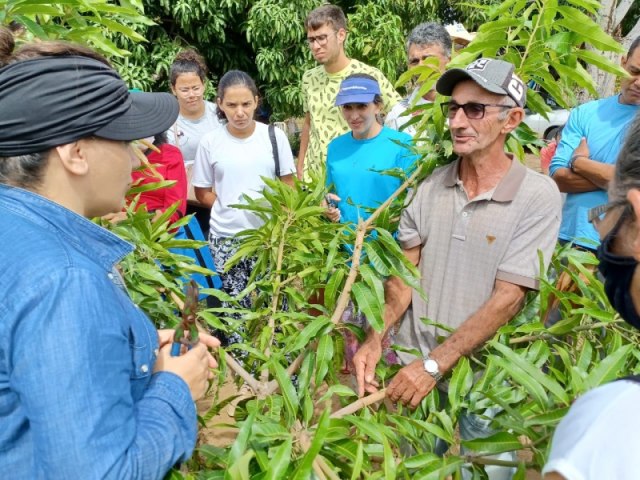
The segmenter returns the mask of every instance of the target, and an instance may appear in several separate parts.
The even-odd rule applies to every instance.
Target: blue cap
[[[339,91],[336,98],[335,105],[339,106],[352,103],[357,103],[364,104],[373,102],[376,95],[380,95],[381,93],[377,80],[361,77],[349,77],[342,81]]]

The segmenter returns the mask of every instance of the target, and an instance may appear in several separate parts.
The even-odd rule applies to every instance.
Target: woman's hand
[[[339,222],[341,217],[340,210],[336,206],[331,206],[329,202],[331,202],[335,205],[342,199],[336,195],[332,193],[328,193],[322,201],[321,206],[325,208],[324,214],[330,221],[335,222]]]
[[[153,372],[166,371],[176,374],[187,383],[194,401],[198,400],[203,397],[208,387],[208,381],[214,377],[210,369],[217,368],[217,363],[208,349],[218,347],[221,343],[214,337],[204,333],[199,333],[199,343],[190,350],[183,352],[178,358],[170,355],[173,336],[173,330],[159,330],[160,349]]]
[[[115,213],[117,212],[107,214],[102,216],[101,219],[109,222],[113,224],[116,224],[127,219],[127,212],[123,211]]]

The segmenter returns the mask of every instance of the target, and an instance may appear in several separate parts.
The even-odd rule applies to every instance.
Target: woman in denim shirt
[[[189,458],[196,442],[196,413],[193,401],[204,395],[214,362],[207,348],[219,344],[213,337],[202,335],[200,344],[178,358],[168,355],[173,331],[157,332],[145,315],[128,298],[115,264],[134,247],[86,219],[121,209],[137,160],[128,142],[167,130],[177,118],[178,104],[170,94],[130,94],[124,82],[102,57],[85,48],[59,43],[27,44],[14,53],[11,33],[0,29],[0,201],[0,426],[0,470],[5,478],[32,479],[162,478],[175,463]]]

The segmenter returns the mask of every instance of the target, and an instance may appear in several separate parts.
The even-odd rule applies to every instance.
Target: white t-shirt
[[[548,461],[543,470],[543,474],[557,472],[568,480],[635,480],[640,478],[637,462],[640,443],[640,384],[630,381],[615,381],[591,390],[577,400],[559,424],[553,437],[551,450]]]
[[[256,122],[255,130],[251,136],[241,139],[231,135],[226,126],[203,136],[197,152],[192,179],[193,186],[207,188],[212,186],[217,196],[212,208],[210,220],[210,233],[217,238],[226,238],[234,236],[242,230],[259,227],[262,223],[261,218],[246,210],[232,208],[228,205],[246,203],[242,197],[243,193],[252,198],[261,197],[265,184],[260,177],[276,178],[275,165],[267,125]],[[292,151],[286,135],[281,129],[275,128],[276,139],[278,146],[280,169],[281,176],[295,173]]]
[[[180,115],[173,126],[167,132],[167,138],[168,142],[180,148],[184,159],[185,165],[191,165],[194,163],[198,145],[203,135],[213,131],[221,127],[222,125],[216,113],[216,105],[211,102],[205,101],[205,112],[203,116],[195,120],[187,119]]]

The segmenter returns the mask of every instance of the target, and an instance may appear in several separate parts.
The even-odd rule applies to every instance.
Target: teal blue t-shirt
[[[364,221],[370,216],[371,208],[375,209],[390,197],[393,192],[401,185],[401,179],[378,172],[398,167],[408,174],[417,158],[405,145],[411,145],[412,138],[407,134],[383,127],[380,133],[374,138],[362,140],[355,139],[350,132],[337,137],[330,142],[327,152],[326,175],[326,185],[342,199],[337,205],[341,213],[341,223],[357,223],[361,217]]]
[[[619,103],[617,95],[583,104],[573,110],[562,133],[562,138],[549,169],[551,177],[559,168],[568,168],[569,162],[582,137],[586,137],[591,159],[608,164],[615,164],[625,138],[629,126],[640,108],[639,106]],[[589,192],[568,194],[563,209],[559,238],[593,249],[599,245],[599,235],[593,226],[588,222],[587,215],[588,210],[609,201],[606,190],[597,190]]]

